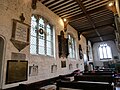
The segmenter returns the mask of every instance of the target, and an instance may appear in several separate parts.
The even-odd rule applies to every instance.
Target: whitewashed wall
[[[64,58],[65,61],[66,59],[67,66],[66,68],[61,68],[61,60],[63,60],[63,58],[59,58],[58,55],[58,40],[57,35],[59,35],[61,30],[63,30],[63,23],[61,18],[56,15],[43,5],[39,2],[37,4],[37,8],[36,10],[32,10],[31,7],[31,0],[0,0],[0,36],[6,37],[5,38],[5,48],[3,64],[2,81],[2,87],[3,89],[12,87],[17,86],[21,83],[30,83],[35,82],[46,79],[51,78],[57,76],[61,74],[66,74],[71,72],[76,69],[76,64],[79,64],[79,68],[81,71],[84,70],[83,64],[84,66],[83,60],[80,60],[79,58],[78,49],[78,45],[81,44],[83,49],[83,53],[86,54],[86,47],[83,46],[86,46],[86,39],[82,36],[81,40],[79,42],[78,39],[77,33],[75,29],[68,25],[68,32],[71,33],[72,33],[76,40],[76,59],[74,60],[67,59]],[[22,14],[20,13],[24,13],[25,19],[25,23],[30,25],[31,17],[32,14],[38,14],[43,16],[54,25],[55,33],[55,47],[54,45],[55,51],[55,57],[49,57],[41,55],[31,55],[30,52],[30,48],[29,46],[25,47],[22,51],[19,52],[10,41],[12,32],[12,19],[15,19],[20,20],[19,17]],[[23,82],[14,83],[10,84],[5,84],[6,76],[6,70],[7,60],[11,60],[11,52],[27,54],[26,55],[26,59],[28,62],[28,66],[33,65],[33,64],[38,65],[38,75],[34,76],[29,76],[28,74],[28,80]],[[57,71],[53,73],[51,73],[51,65],[52,65],[55,64],[57,65]],[[73,65],[73,69],[69,71],[69,67],[68,67],[70,63]]]

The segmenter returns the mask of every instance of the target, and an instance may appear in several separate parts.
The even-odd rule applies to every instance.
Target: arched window
[[[106,59],[111,59],[112,58],[112,54],[110,46],[108,46],[108,45],[104,43],[105,44],[101,44],[99,47],[99,55],[101,60]]]
[[[53,26],[49,24],[47,20],[46,20],[42,17],[41,17],[38,15],[33,15],[31,18],[31,32],[30,47],[30,53],[33,54],[39,54],[53,56]]]
[[[69,51],[69,57],[71,58],[75,58],[75,40],[69,33],[68,35],[68,39]]]

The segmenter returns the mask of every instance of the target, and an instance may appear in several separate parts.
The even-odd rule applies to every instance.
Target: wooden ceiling
[[[112,40],[114,41],[115,39],[115,30],[114,17],[114,13],[108,8],[108,4],[109,0],[41,0],[42,5],[43,4],[60,17],[62,18],[66,18],[71,26],[77,30],[78,32],[78,34],[82,34],[84,36],[93,43],[105,41]]]

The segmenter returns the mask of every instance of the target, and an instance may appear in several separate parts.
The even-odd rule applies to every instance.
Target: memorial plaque
[[[28,45],[29,45],[29,38],[30,30],[30,26],[27,24],[17,20],[13,19],[13,27],[12,32],[11,41],[16,48],[20,51]]]
[[[27,80],[28,66],[28,61],[22,60],[8,60],[7,63],[7,67],[6,80],[6,84],[14,83],[22,81],[26,81]]]

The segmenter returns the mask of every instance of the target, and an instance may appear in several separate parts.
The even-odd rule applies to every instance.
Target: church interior
[[[104,90],[120,90],[120,0],[0,0],[0,52],[1,50],[0,59],[0,90],[97,90],[95,89]]]

